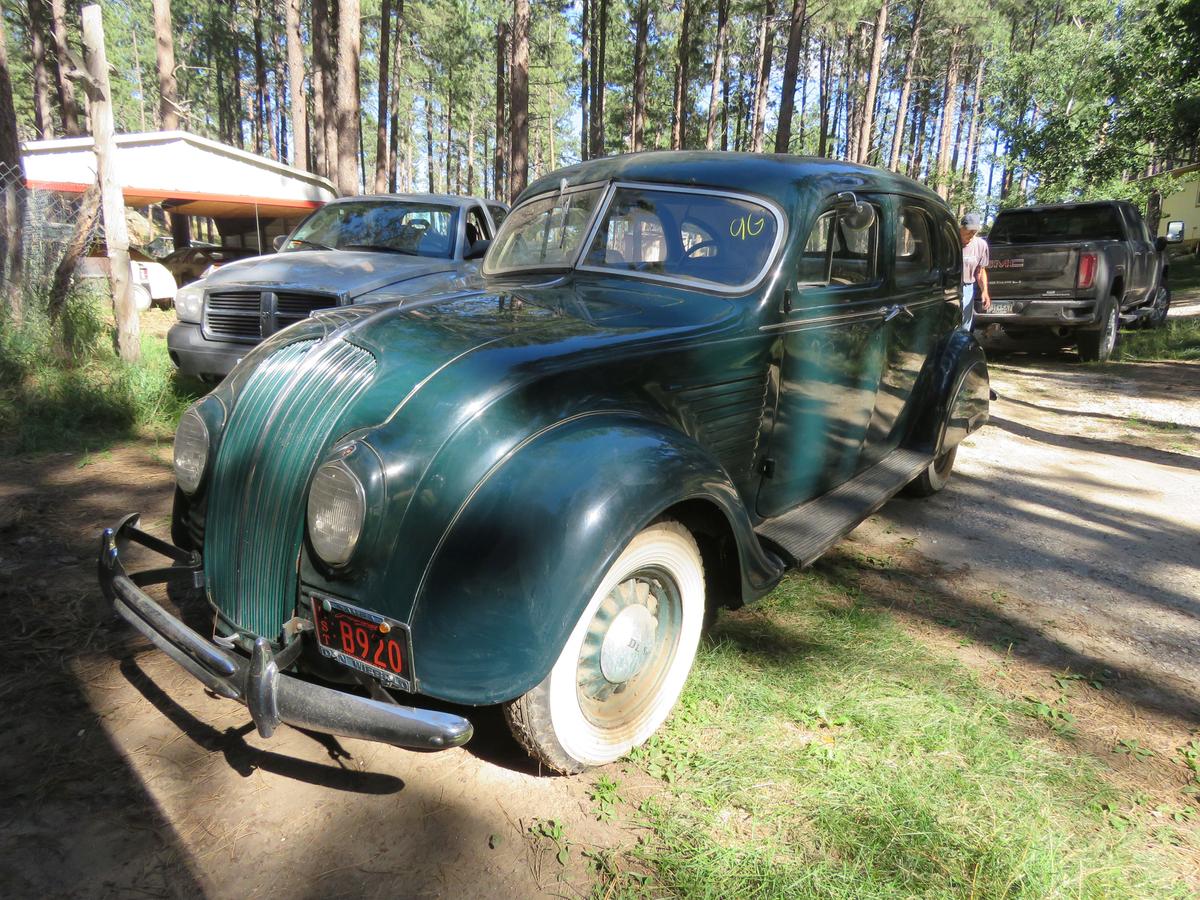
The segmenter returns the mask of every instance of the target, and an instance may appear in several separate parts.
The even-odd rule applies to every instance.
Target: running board
[[[790,565],[805,566],[812,562],[920,474],[933,460],[929,454],[900,449],[892,452],[880,462],[831,491],[779,516],[764,521],[755,530],[758,536],[781,549]]]

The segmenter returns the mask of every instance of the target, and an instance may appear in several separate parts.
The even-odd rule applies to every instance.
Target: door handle
[[[914,318],[912,311],[905,305],[896,304],[889,307],[881,307],[880,312],[883,316],[883,322],[888,323],[900,316],[904,316],[908,319]]]

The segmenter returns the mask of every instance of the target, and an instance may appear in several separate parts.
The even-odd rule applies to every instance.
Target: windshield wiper
[[[307,248],[325,251],[330,251],[335,249],[335,248],[316,242],[304,239],[292,238],[287,242],[290,244],[300,244]]]
[[[414,256],[419,255],[416,251],[391,246],[371,244],[350,244],[344,245],[342,249],[354,249],[395,253]]]

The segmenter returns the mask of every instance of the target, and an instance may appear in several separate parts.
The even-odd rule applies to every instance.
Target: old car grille
[[[262,291],[241,289],[209,292],[206,296],[203,320],[203,333],[207,338],[254,342],[311,315],[315,310],[337,306],[340,299],[335,294],[294,291]]]
[[[204,552],[205,574],[210,597],[227,618],[248,632],[274,639],[293,613],[297,591],[298,561],[303,535],[307,486],[341,416],[355,396],[369,384],[377,364],[370,352],[338,339],[330,344],[304,340],[284,347],[265,360],[248,379],[234,407],[220,445],[212,474]]]

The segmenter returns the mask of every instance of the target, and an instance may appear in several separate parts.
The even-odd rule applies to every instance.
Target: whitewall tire
[[[692,534],[678,522],[662,521],[650,525],[633,539],[609,569],[575,625],[550,673],[538,686],[505,706],[506,718],[515,736],[535,758],[556,771],[570,773],[613,762],[648,739],[668,717],[692,668],[705,618],[705,581],[701,555]]]

